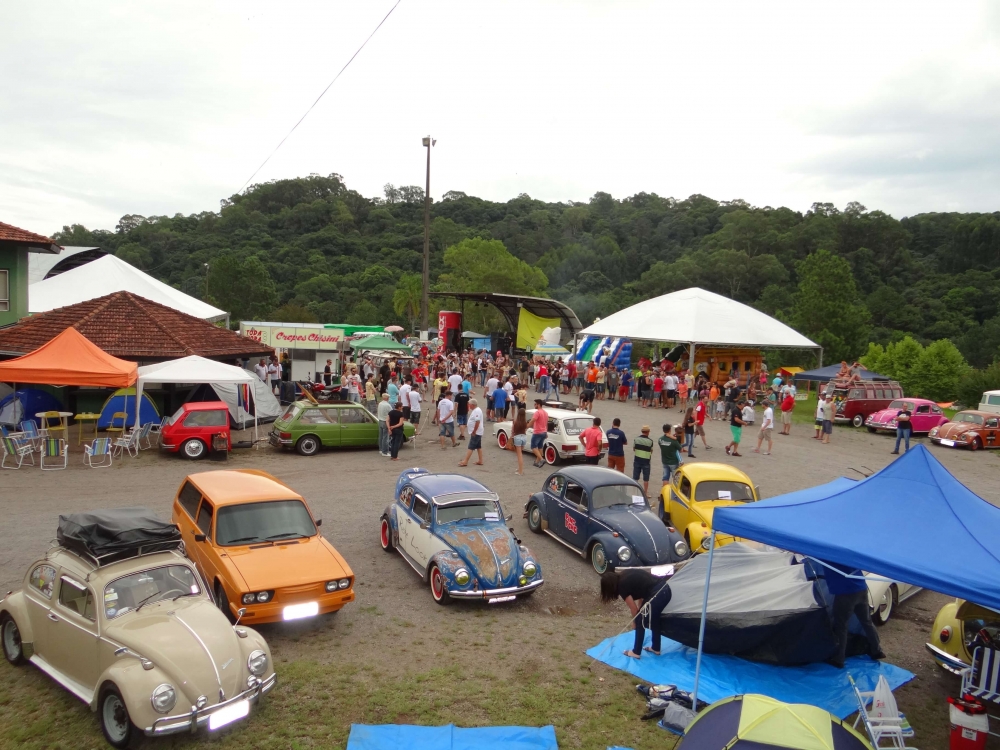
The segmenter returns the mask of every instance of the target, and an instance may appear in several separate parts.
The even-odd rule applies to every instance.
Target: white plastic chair
[[[68,460],[68,447],[65,439],[61,438],[45,438],[41,449],[40,462],[41,470],[61,470],[67,468]]]
[[[91,468],[98,468],[112,466],[112,447],[110,438],[96,438],[89,444],[84,446],[84,453],[83,463]]]
[[[113,445],[112,455],[120,457],[127,451],[132,457],[137,457],[139,452],[139,440],[141,429],[133,428],[122,436],[116,439]]]
[[[859,706],[858,717],[855,721],[855,728],[859,722],[863,722],[871,740],[874,748],[894,748],[898,750],[917,750],[912,746],[907,745],[905,740],[913,737],[914,733],[904,714],[899,712],[895,699],[885,677],[880,675],[874,691],[867,692],[859,690],[852,677],[849,678]],[[888,740],[891,744],[883,746],[882,740]],[[866,706],[870,701],[872,705],[870,709]]]
[[[973,662],[971,667],[962,671],[961,697],[970,695],[982,701],[996,705],[1000,705],[1000,650],[979,646],[973,651]],[[987,714],[988,718],[998,721],[998,717]],[[990,731],[993,736],[1000,736],[1000,734]]]
[[[0,461],[0,468],[7,469],[20,469],[26,457],[30,458],[31,464],[34,465],[34,459],[33,455],[34,451],[33,445],[29,442],[15,437],[2,437],[0,440],[0,445],[2,445],[3,457]],[[17,464],[7,467],[6,462],[9,458]]]
[[[152,447],[151,433],[154,423],[147,423],[141,426],[137,440],[138,448],[141,449],[148,449]]]

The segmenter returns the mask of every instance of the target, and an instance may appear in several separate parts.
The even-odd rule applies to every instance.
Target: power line
[[[304,120],[343,73],[386,21],[402,0],[396,0],[396,2],[367,38],[324,89],[313,103],[257,169],[237,192],[242,192],[263,168],[284,143]]]

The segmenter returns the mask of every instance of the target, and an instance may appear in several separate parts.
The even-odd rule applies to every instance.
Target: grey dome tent
[[[185,401],[222,401],[226,403],[230,414],[230,425],[235,428],[240,428],[253,421],[255,411],[258,423],[270,423],[277,419],[282,413],[281,405],[266,384],[256,378],[254,379],[252,401],[249,412],[243,404],[238,403],[237,383],[205,383],[197,385],[190,393]]]

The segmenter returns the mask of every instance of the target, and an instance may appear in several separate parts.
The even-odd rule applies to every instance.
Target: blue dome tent
[[[130,427],[135,425],[136,397],[135,387],[118,389],[107,399],[101,411],[97,426],[97,430],[106,430],[111,424],[113,415],[117,412],[126,412],[125,426]],[[141,403],[139,424],[154,423],[160,422],[160,416],[156,406],[148,394],[143,393]]]
[[[63,407],[60,401],[48,392],[31,388],[25,388],[10,394],[0,400],[0,424],[8,426],[17,426],[22,420],[30,419],[35,422],[37,426],[41,427],[41,420],[35,416],[36,413],[46,411],[62,411]]]

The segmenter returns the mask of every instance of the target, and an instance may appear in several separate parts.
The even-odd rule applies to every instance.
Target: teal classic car
[[[317,404],[300,400],[290,404],[283,415],[275,421],[269,436],[270,445],[281,448],[294,448],[302,455],[308,456],[316,454],[321,447],[377,447],[379,434],[377,417],[359,404],[347,402]],[[413,424],[405,423],[404,434],[407,441],[414,436]]]

